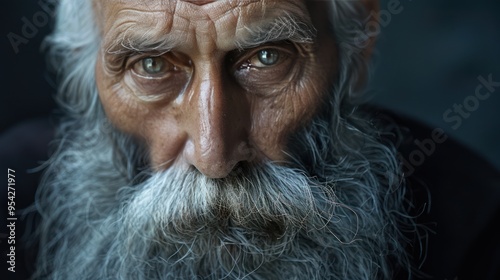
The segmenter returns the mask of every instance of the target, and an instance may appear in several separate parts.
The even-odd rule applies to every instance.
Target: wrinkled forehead
[[[298,13],[303,12],[306,4],[307,0],[145,0],[141,1],[137,0],[94,0],[94,4],[104,11],[108,15],[119,9],[135,9],[139,11],[165,11],[174,14],[180,13],[183,16],[187,16],[193,20],[206,19],[207,16],[215,19],[229,13],[235,13],[245,11],[242,16],[252,15],[252,12],[259,13],[264,16],[274,9],[281,8],[285,8],[288,10],[293,10]],[[309,0],[310,2],[315,1],[325,1],[323,0]]]
[[[166,35],[174,41],[170,44],[188,44],[201,41],[212,44],[219,49],[232,49],[239,46],[249,39],[248,36],[259,37],[265,37],[266,29],[272,28],[281,22],[282,26],[287,24],[293,28],[300,26],[313,26],[306,0],[221,0],[217,1],[201,0],[148,0],[144,1],[126,0],[94,0],[98,23],[102,34],[109,41],[119,37],[124,37],[156,39],[163,42],[168,39]],[[251,38],[247,45],[251,45],[252,41],[259,41],[259,38]],[[261,35],[256,35],[256,31],[260,31]]]

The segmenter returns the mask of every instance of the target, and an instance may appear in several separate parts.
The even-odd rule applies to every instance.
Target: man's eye
[[[250,65],[256,67],[269,67],[278,64],[280,60],[281,52],[277,49],[269,48],[267,49],[263,49],[258,51],[249,61]]]
[[[175,66],[162,57],[146,57],[135,63],[133,67],[134,71],[139,75],[149,77],[160,77],[164,75],[170,71],[175,70]]]
[[[163,60],[157,57],[149,57],[142,60],[142,66],[145,72],[152,75],[157,74],[162,72],[164,68],[164,64],[165,64]]]
[[[239,85],[248,92],[251,92],[260,96],[270,96],[272,92],[281,92],[290,82],[294,74],[300,73],[300,64],[296,62],[301,62],[299,52],[295,44],[287,42],[278,42],[247,50],[236,50],[228,56],[228,64],[232,65],[232,74]]]
[[[279,51],[275,49],[265,49],[260,51],[259,51],[257,55],[258,60],[263,64],[267,66],[273,65],[277,63],[280,57]]]

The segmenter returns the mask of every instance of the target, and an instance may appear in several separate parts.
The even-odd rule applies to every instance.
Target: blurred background
[[[0,27],[2,39],[0,47],[2,55],[2,62],[0,66],[0,77],[3,88],[0,98],[0,133],[21,122],[41,117],[46,117],[54,107],[52,96],[55,92],[55,87],[52,76],[46,70],[45,58],[40,50],[42,40],[50,31],[53,25],[53,5],[49,5],[47,0],[20,0],[5,2],[1,11],[2,23]]]
[[[380,11],[390,14],[390,18],[385,17],[379,26],[380,32],[374,57],[374,74],[369,86],[371,102],[384,106],[422,121],[435,128],[442,128],[448,134],[481,154],[500,170],[500,87],[484,100],[474,100],[475,91],[480,84],[479,76],[500,82],[500,1],[490,0],[467,1],[463,0],[430,1],[400,0],[396,14],[390,7],[389,0],[381,0]],[[0,135],[20,122],[47,116],[55,106],[51,96],[55,93],[54,77],[47,72],[43,55],[40,51],[41,41],[52,28],[52,7],[47,0],[19,0],[4,2],[2,12],[2,39],[1,50],[3,58],[0,67],[0,77],[4,86],[0,98]],[[460,116],[455,105],[463,106],[465,112]],[[481,94],[488,94],[487,88],[483,88]]]
[[[493,81],[500,83],[500,1],[488,0],[467,1],[463,0],[430,1],[400,0],[400,13],[391,15],[389,20],[381,21],[376,53],[374,57],[373,79],[370,84],[371,102],[390,108],[397,112],[418,119],[433,128],[442,128],[446,133],[475,150],[500,169],[500,86],[486,98],[480,100],[475,97],[476,88],[481,85],[480,76],[487,80],[490,75]],[[380,11],[390,11],[390,0],[381,0]],[[489,91],[483,86],[479,93],[486,96]]]

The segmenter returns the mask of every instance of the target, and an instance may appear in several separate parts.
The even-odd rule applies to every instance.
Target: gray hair
[[[47,164],[43,180],[37,192],[36,207],[43,220],[38,233],[41,242],[36,279],[222,279],[270,279],[392,279],[396,265],[411,272],[410,258],[405,253],[405,231],[415,231],[415,226],[408,214],[405,185],[393,145],[381,139],[381,131],[357,107],[353,98],[356,86],[367,66],[356,37],[362,23],[352,20],[361,18],[359,1],[331,1],[331,29],[338,43],[339,73],[335,84],[329,92],[331,98],[324,111],[290,141],[291,162],[288,167],[268,163],[243,167],[239,172],[223,179],[214,180],[204,177],[195,170],[183,173],[174,169],[155,174],[145,167],[144,148],[129,137],[119,132],[107,121],[98,98],[94,75],[94,68],[100,41],[91,1],[60,0],[54,33],[47,40],[50,47],[50,56],[60,75],[60,89],[57,98],[66,114],[59,126],[56,150]],[[204,191],[193,191],[194,185]]]

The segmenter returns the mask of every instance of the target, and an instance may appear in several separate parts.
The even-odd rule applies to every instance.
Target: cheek
[[[318,52],[320,55],[313,58],[313,62],[309,64],[302,74],[302,78],[296,79],[295,83],[288,88],[287,92],[283,92],[274,98],[264,99],[257,99],[253,102],[252,113],[253,118],[251,135],[256,146],[258,146],[269,159],[278,161],[285,160],[286,145],[290,136],[301,128],[307,125],[317,113],[322,105],[326,103],[328,98],[329,88],[336,74],[336,54],[333,43]]]
[[[152,165],[156,168],[165,168],[174,163],[168,160],[176,158],[183,146],[186,140],[185,132],[179,130],[175,112],[175,108],[171,108],[170,113],[166,114],[166,110],[162,110],[156,105],[144,102],[138,99],[132,92],[122,85],[124,81],[115,81],[112,76],[107,76],[99,61],[96,66],[96,80],[100,99],[107,117],[112,124],[119,130],[134,137],[142,142],[149,150],[149,157]]]
[[[152,167],[157,170],[164,170],[174,164],[176,160],[180,160],[179,154],[181,154],[187,140],[187,136],[179,127],[176,123],[166,121],[161,123],[161,125],[151,125],[147,130],[146,137],[146,145],[149,149],[149,158]]]
[[[136,136],[140,136],[141,132],[140,128],[139,121],[145,119],[149,112],[148,109],[137,104],[121,85],[120,80],[111,75],[107,74],[102,65],[101,61],[99,59],[96,64],[96,83],[100,100],[107,117],[113,125],[117,127],[121,131]]]
[[[274,161],[280,161],[285,160],[286,145],[289,137],[301,127],[305,125],[311,120],[319,105],[320,96],[303,98],[299,96],[311,94],[315,95],[317,94],[305,91],[298,93],[291,93],[291,95],[298,95],[293,98],[289,97],[281,97],[271,101],[260,102],[254,106],[252,115],[254,116],[251,134],[254,142],[267,157]]]

